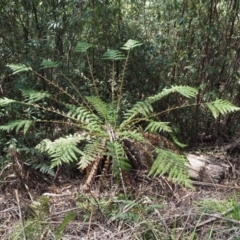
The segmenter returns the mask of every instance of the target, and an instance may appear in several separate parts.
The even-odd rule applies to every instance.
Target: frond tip
[[[13,121],[8,123],[4,125],[2,125],[0,126],[0,130],[6,131],[9,132],[15,129],[16,132],[19,132],[20,129],[23,128],[23,133],[26,134],[26,133],[30,127],[32,124],[33,126],[34,121],[30,120],[15,120],[17,121]]]
[[[225,114],[240,110],[240,108],[235,106],[228,101],[226,100],[218,99],[215,101],[206,103],[207,106],[211,112],[214,118],[216,118],[221,114],[225,115]]]
[[[149,175],[150,175],[154,177],[161,176],[165,174],[168,174],[168,178],[174,182],[183,185],[187,187],[193,188],[191,181],[188,174],[188,169],[186,165],[188,160],[184,157],[186,156],[176,154],[167,150],[160,149],[156,149],[157,157],[153,164],[149,173]]]
[[[61,165],[63,164],[61,163],[69,163],[78,160],[78,156],[83,154],[83,153],[77,146],[77,145],[80,141],[84,139],[84,136],[80,137],[79,135],[75,134],[76,135],[71,135],[64,137],[59,138],[52,142],[51,140],[47,139],[43,140],[41,143],[36,146],[36,149],[40,151],[41,152],[46,152],[52,159],[51,168]]]
[[[13,73],[11,74],[16,74],[21,72],[25,72],[31,70],[32,70],[32,68],[24,64],[9,64],[5,66],[9,67],[12,71]]]

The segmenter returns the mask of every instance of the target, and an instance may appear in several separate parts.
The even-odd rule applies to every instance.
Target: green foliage
[[[134,40],[129,40],[123,45],[123,49],[128,51],[126,58],[120,51],[116,50],[107,51],[103,56],[103,59],[110,60],[118,60],[125,59],[120,79],[120,86],[116,99],[112,97],[112,101],[103,101],[99,96],[96,82],[93,77],[93,83],[96,89],[96,95],[92,96],[82,97],[81,93],[75,88],[73,82],[69,80],[73,89],[80,95],[82,102],[78,102],[73,94],[69,94],[67,90],[44,77],[41,78],[60,92],[60,94],[70,98],[71,104],[66,103],[52,94],[50,94],[46,91],[36,91],[29,88],[20,90],[25,101],[16,101],[6,98],[0,99],[0,106],[4,107],[12,104],[12,103],[24,105],[34,109],[41,109],[46,112],[58,114],[59,119],[39,119],[35,122],[48,123],[65,124],[74,127],[75,134],[69,134],[59,137],[54,140],[43,139],[35,148],[42,153],[47,153],[51,159],[51,168],[62,165],[63,163],[70,164],[77,161],[81,170],[88,169],[88,174],[86,182],[87,186],[90,186],[97,172],[99,164],[110,161],[111,167],[115,177],[121,180],[122,185],[125,191],[123,171],[127,171],[132,168],[131,155],[128,151],[127,143],[131,145],[130,147],[136,148],[137,144],[144,146],[150,146],[152,142],[147,140],[144,134],[149,132],[154,134],[163,133],[170,134],[174,142],[181,147],[185,147],[177,139],[174,135],[172,129],[167,122],[160,120],[160,114],[189,106],[202,105],[207,106],[215,118],[219,113],[226,114],[240,109],[226,101],[220,100],[204,103],[194,103],[194,99],[199,93],[197,89],[192,87],[182,85],[165,88],[158,93],[143,100],[136,102],[131,108],[125,108],[121,103],[123,96],[124,75],[125,75],[130,52],[134,48],[142,44]],[[153,176],[161,176],[165,174],[173,181],[191,188],[191,184],[188,176],[185,157],[172,152],[166,149],[163,143],[158,143],[153,148],[153,152],[148,152],[149,158],[157,155],[156,159],[145,159],[144,161],[154,162],[152,166],[149,174]],[[185,99],[181,105],[172,107],[168,106],[167,110],[156,112],[154,107],[157,102],[170,95],[170,93]],[[22,128],[25,135],[34,121],[31,120],[17,120],[0,126],[0,130],[11,131],[15,129],[17,133]],[[29,70],[38,76],[41,76],[36,71],[21,64],[19,65],[9,65],[14,73]],[[93,46],[85,42],[78,42],[75,52],[85,53]],[[42,60],[41,69],[58,67],[58,63],[47,60]],[[45,98],[49,98],[60,105],[57,108],[46,106],[44,101],[39,101]],[[49,172],[45,164],[44,167],[37,166],[45,172]],[[143,162],[141,154],[134,161]],[[93,76],[91,65],[89,61],[90,74]],[[145,125],[145,131],[140,130],[142,125]],[[164,149],[157,147],[162,144]],[[143,149],[148,149],[148,147],[143,147]],[[33,119],[37,117],[32,116]]]
[[[170,126],[167,126],[171,123],[167,122],[162,122],[150,121],[150,122],[147,127],[146,126],[145,132],[149,131],[149,132],[153,133],[162,132],[160,131],[165,132],[172,132],[172,130]]]
[[[226,114],[236,111],[239,111],[240,109],[240,108],[235,106],[228,101],[219,99],[218,100],[211,102],[206,103],[207,107],[209,108],[211,112],[215,119],[216,118],[220,115],[219,114],[227,115]]]
[[[40,69],[55,68],[59,67],[59,63],[57,62],[56,62],[49,60],[44,59],[41,64],[41,68]]]
[[[135,40],[130,39],[122,46],[124,47],[120,48],[128,51],[138,46],[140,46],[143,44],[141,43],[140,42]]]
[[[93,47],[93,45],[89,43],[85,42],[78,42],[76,47],[75,48],[75,52],[82,53],[86,53],[88,50],[89,49],[92,47]]]
[[[41,143],[36,146],[36,150],[37,149],[41,152],[46,152],[52,158],[52,162],[51,166],[52,168],[56,166],[62,165],[64,163],[68,163],[68,164],[74,161],[77,161],[80,154],[83,154],[81,150],[77,147],[77,144],[82,140],[80,139],[84,139],[84,136],[80,136],[77,134],[73,135],[67,135],[69,136],[59,138],[54,141],[53,142],[48,139],[41,141]]]
[[[20,129],[23,128],[23,133],[26,134],[28,130],[34,123],[34,121],[30,120],[15,120],[17,121],[13,121],[1,126],[0,125],[0,130],[9,132],[15,129],[16,133],[19,132]]]
[[[169,178],[174,182],[181,184],[188,187],[192,187],[192,185],[187,173],[187,160],[184,156],[173,153],[173,152],[162,149],[156,149],[157,156],[155,160],[149,173],[149,175],[151,175],[155,177],[157,176],[161,176],[167,173]]]
[[[31,70],[32,70],[32,68],[23,64],[9,64],[5,66],[9,67],[12,71],[12,74],[15,74],[28,71]]]
[[[47,92],[45,92],[41,91],[41,92],[33,90],[34,89],[21,89],[22,95],[25,100],[26,101],[32,103],[38,101],[42,99],[52,97],[50,96],[52,95]]]
[[[103,54],[102,59],[107,60],[115,60],[113,61],[119,60],[123,60],[127,58],[118,50],[109,50]]]

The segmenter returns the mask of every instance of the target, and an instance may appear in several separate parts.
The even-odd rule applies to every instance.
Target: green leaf
[[[126,170],[126,171],[130,169],[131,169],[131,164],[130,166],[129,160],[126,156],[125,152],[122,146],[119,142],[115,141],[111,142],[108,142],[107,146],[108,152],[108,156],[109,154],[112,158],[112,167],[114,172],[118,174],[119,174],[119,169]]]
[[[43,59],[43,60],[40,66],[42,67],[40,69],[55,68],[59,67],[60,63],[49,60]]]
[[[5,98],[1,98],[0,101],[0,106],[3,107],[8,106],[10,104],[14,103],[18,103],[18,101],[11,99]]]
[[[126,59],[125,55],[123,54],[118,50],[109,50],[103,54],[102,59],[105,60],[122,60]]]
[[[235,111],[239,111],[240,109],[239,107],[237,107],[228,101],[226,100],[218,99],[215,101],[206,103],[207,108],[208,107],[212,114],[214,118],[216,118],[220,115],[218,114],[222,114],[224,115]]]
[[[161,122],[151,121],[148,125],[145,130],[145,132],[149,131],[149,132],[153,133],[162,132],[160,131],[167,132],[172,132],[172,128],[169,126],[168,126],[170,122]]]
[[[13,72],[12,74],[16,74],[21,72],[25,72],[31,70],[32,70],[32,68],[28,66],[27,66],[24,64],[7,64],[9,65],[5,65],[10,68]]]
[[[183,86],[179,85],[181,86],[171,86],[173,87],[163,89],[161,92],[153,96],[147,98],[151,104],[152,103],[153,103],[172,93],[178,93],[183,96],[187,98],[192,98],[197,96],[198,90],[195,88],[194,88],[187,86]]]
[[[191,181],[189,178],[187,164],[187,160],[185,156],[176,154],[167,150],[160,149],[156,149],[157,157],[153,164],[149,173],[150,176],[157,177],[161,176],[165,174],[168,174],[168,178],[174,182],[181,184],[187,187],[193,188]]]
[[[17,133],[22,127],[23,129],[24,134],[26,134],[26,133],[30,127],[32,124],[33,126],[34,121],[30,120],[15,120],[17,121],[13,121],[8,123],[4,125],[2,125],[0,126],[0,130],[6,131],[9,132],[15,129]]]
[[[22,95],[25,99],[26,100],[30,102],[35,102],[47,97],[51,97],[51,94],[47,92],[42,92],[36,91],[32,89],[21,89]]]
[[[52,159],[51,168],[61,165],[64,163],[70,163],[78,160],[79,156],[84,154],[77,146],[79,142],[85,140],[86,136],[84,135],[74,134],[76,135],[67,135],[69,136],[59,138],[52,142],[51,140],[47,139],[44,140],[35,147],[41,152],[46,152]]]
[[[141,42],[135,40],[129,39],[123,46],[121,49],[128,50],[130,50],[138,46],[142,45],[142,43],[139,43]]]
[[[89,43],[85,42],[78,42],[76,47],[75,48],[75,52],[82,53],[86,53],[89,48],[93,47],[93,45]]]

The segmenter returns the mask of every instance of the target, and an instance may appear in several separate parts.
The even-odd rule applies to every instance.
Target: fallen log
[[[215,163],[214,162],[209,156],[204,156],[202,155],[200,156],[192,154],[187,154],[186,156],[189,162],[189,174],[190,178],[196,180],[206,182],[214,183],[218,183],[225,178],[227,172],[228,174],[230,167],[231,166],[219,162]]]

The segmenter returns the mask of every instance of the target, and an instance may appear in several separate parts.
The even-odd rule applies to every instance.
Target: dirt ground
[[[69,178],[62,170],[56,179],[30,170],[29,175],[26,182],[22,182],[12,171],[10,165],[1,171],[0,210],[0,233],[1,239],[61,239],[66,240],[83,239],[193,239],[240,239],[240,218],[239,199],[240,195],[239,176],[240,160],[237,153],[235,156],[225,155],[221,159],[231,166],[231,172],[218,184],[193,181],[195,189],[184,188],[169,182],[166,177],[152,179],[148,177],[146,172],[131,173],[131,183],[126,196],[119,186],[112,183],[110,174],[99,190],[98,180],[88,193],[82,192],[81,187],[82,179],[80,175]]]

